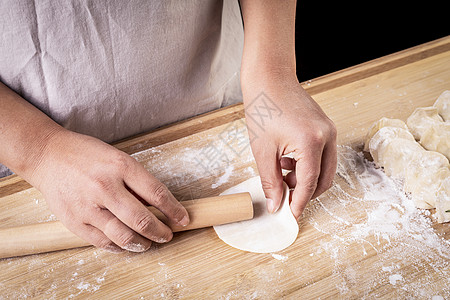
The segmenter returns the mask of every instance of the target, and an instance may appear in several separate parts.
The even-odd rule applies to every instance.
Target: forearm
[[[336,168],[336,130],[334,125],[317,104],[300,85],[296,76],[295,51],[295,0],[272,1],[268,0],[241,0],[241,4],[244,22],[244,49],[241,68],[241,83],[247,124],[253,153],[261,178],[261,182],[267,202],[268,211],[275,212],[280,205],[283,193],[283,180],[282,169],[292,170],[285,178],[286,182],[293,191],[292,196],[291,209],[296,219],[300,216],[308,201],[324,192],[332,182]],[[286,153],[292,153],[295,159],[281,158]],[[263,91],[266,96],[256,102]]]
[[[285,77],[289,75],[290,79],[296,76],[295,49],[295,12],[296,0],[281,1],[259,0],[261,1],[247,0],[241,0],[241,4],[244,23],[244,49],[241,68],[241,75],[243,86],[248,85],[256,78],[271,76]]]
[[[185,226],[189,223],[189,217],[184,207],[177,201],[166,187],[146,170],[141,164],[125,153],[95,138],[65,130],[36,108],[0,83],[0,162],[5,164],[38,189],[43,194],[49,208],[69,229],[87,241],[106,250],[117,251],[123,249],[138,252],[146,251],[151,246],[151,241],[166,242],[172,238],[172,233],[169,227],[158,220],[143,204],[151,205],[157,208],[172,222]]]
[[[37,167],[48,144],[54,134],[63,129],[43,113],[0,82],[0,162],[8,167],[21,176],[28,180],[32,176],[33,170]]]

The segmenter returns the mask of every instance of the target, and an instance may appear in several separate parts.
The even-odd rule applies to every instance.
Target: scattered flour
[[[216,183],[212,184],[211,187],[212,188],[216,188],[227,182],[228,182],[229,179],[234,169],[234,165],[230,165],[225,169],[225,173],[220,177],[219,178]]]
[[[273,258],[278,260],[282,262],[286,262],[288,258],[288,256],[286,255],[282,255],[274,253],[271,254],[271,255]]]
[[[82,290],[86,290],[90,288],[90,284],[89,283],[81,282],[77,285],[77,289]]]
[[[450,299],[450,243],[432,227],[434,214],[427,210],[416,209],[410,199],[401,191],[401,183],[392,180],[359,153],[347,147],[339,147],[339,157],[337,175],[329,192],[309,202],[301,221],[317,230],[317,242],[311,244],[306,255],[311,260],[324,262],[332,268],[333,276],[336,280],[335,287],[344,298],[377,298],[377,290],[387,286],[397,292],[397,298]],[[186,151],[174,154],[165,150],[185,141],[179,140],[132,155],[151,172],[179,196],[196,197],[194,189],[191,194],[190,186],[199,186],[198,181],[208,180],[206,186],[221,189],[236,176],[248,178],[257,175],[252,155],[247,140],[241,138],[242,132],[231,127],[225,127],[214,144],[208,143],[209,137],[190,144]],[[268,298],[279,293],[289,268],[295,268],[297,276],[302,276],[307,285],[314,284],[314,270],[307,270],[309,266],[302,269],[291,263],[295,261],[295,254],[290,255],[290,263],[285,263],[289,256],[274,253],[270,256],[284,264],[275,262],[258,266],[254,274],[258,276],[257,285],[242,285],[226,294],[221,299],[234,299],[245,294],[247,299]],[[70,281],[70,298],[93,297],[92,293],[100,289],[105,282],[105,273],[89,277],[82,273],[88,263],[103,264],[104,270],[110,270],[112,263],[109,253],[99,257],[95,256],[69,258],[68,263],[76,268],[66,276],[60,272],[52,284],[46,287],[46,297],[50,299],[58,288]],[[168,297],[181,290],[188,294],[190,287],[175,276],[175,266],[158,261],[159,271],[156,277],[147,279],[162,287],[154,296]],[[28,263],[29,272],[42,268],[48,270],[45,278],[54,276],[53,266],[46,266],[46,259],[36,256],[22,259],[24,264]],[[21,290],[10,292],[10,298],[26,298],[33,294],[33,282],[27,282]],[[124,263],[142,263],[137,253],[125,258]],[[375,255],[369,271],[359,260]],[[242,171],[237,171],[230,162],[237,159],[244,166]],[[363,294],[353,294],[355,285],[366,290]],[[5,291],[6,287],[0,281],[0,290]],[[42,201],[36,201],[40,206]],[[300,235],[298,242],[302,242]],[[325,234],[327,238],[321,239]]]
[[[179,201],[188,200],[199,198],[201,191],[197,187],[201,185],[209,186],[213,189],[224,190],[228,187],[230,182],[235,181],[236,177],[241,178],[249,178],[258,175],[251,149],[246,127],[244,121],[240,119],[218,127],[217,133],[205,133],[193,139],[192,136],[173,141],[132,155],[137,160],[143,164],[146,169],[165,184]],[[235,170],[236,160],[243,169]],[[174,152],[173,149],[180,149],[184,150]]]
[[[403,279],[403,277],[399,274],[394,274],[389,276],[389,283],[392,285],[396,285],[398,281],[402,281]]]
[[[450,242],[433,228],[433,217],[428,210],[422,210],[415,208],[414,204],[402,190],[402,183],[387,177],[381,169],[375,168],[374,164],[365,159],[363,153],[355,151],[348,147],[340,146],[338,150],[338,168],[334,183],[329,191],[309,203],[303,215],[304,221],[309,223],[319,232],[330,237],[319,242],[315,254],[321,255],[326,254],[334,261],[334,272],[341,281],[336,286],[342,295],[351,296],[352,287],[362,278],[367,277],[367,267],[355,261],[351,253],[360,251],[362,257],[376,254],[377,260],[371,265],[372,279],[366,283],[368,296],[373,288],[389,283],[398,291],[399,295],[406,295],[410,298],[441,294],[443,286],[446,294],[450,296]],[[414,269],[421,272],[420,277],[414,277]],[[401,268],[402,274],[398,274]]]
[[[338,171],[333,185],[328,192],[310,202],[305,210],[302,222],[310,223],[319,233],[332,237],[322,240],[318,238],[316,249],[312,248],[309,257],[319,257],[327,254],[334,263],[333,268],[337,279],[336,288],[343,296],[352,296],[353,287],[363,278],[367,278],[367,271],[354,260],[354,250],[361,258],[378,255],[371,268],[373,274],[365,285],[367,294],[373,296],[372,292],[379,287],[387,284],[399,291],[399,295],[422,297],[442,294],[443,281],[447,284],[450,277],[450,242],[432,228],[434,215],[426,210],[416,209],[410,199],[402,192],[401,183],[388,178],[382,170],[375,168],[374,164],[364,159],[364,154],[342,145],[339,149]],[[166,178],[165,183],[178,199],[191,199],[197,196],[195,188],[199,181],[210,184],[212,188],[223,188],[237,176],[245,178],[258,175],[249,146],[248,135],[242,131],[238,120],[235,125],[225,127],[213,140],[209,136],[183,146],[187,150],[174,154],[169,149],[185,143],[182,139],[158,147],[158,151],[150,149],[133,156],[144,163],[145,168],[160,178]],[[423,276],[411,283],[412,273],[403,271],[405,267],[423,271]],[[234,167],[233,160],[237,160],[245,166],[238,172]],[[274,253],[273,258],[282,261],[286,258]],[[450,288],[444,292],[450,295]],[[148,155],[147,151],[155,155]]]

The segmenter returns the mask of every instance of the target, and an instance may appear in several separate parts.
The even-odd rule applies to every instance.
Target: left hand
[[[308,201],[320,195],[330,187],[336,171],[337,162],[336,127],[319,106],[307,93],[298,82],[297,78],[278,76],[269,80],[253,79],[249,81],[242,81],[246,119],[253,154],[259,171],[264,192],[267,199],[267,207],[270,212],[274,212],[279,208],[283,195],[283,183],[282,169],[292,170],[284,179],[290,188],[294,188],[292,195],[291,209],[294,216],[298,219],[302,213]],[[294,159],[281,156],[292,152]]]

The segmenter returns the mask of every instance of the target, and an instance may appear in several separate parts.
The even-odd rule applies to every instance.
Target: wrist
[[[294,86],[298,86],[299,84],[296,74],[295,64],[286,65],[269,63],[267,63],[242,65],[241,70],[241,87],[244,99],[244,104],[248,99],[252,99],[261,93],[261,92],[268,93],[273,90],[286,89]]]
[[[49,126],[45,129],[41,129],[39,133],[33,136],[26,144],[24,151],[25,155],[18,168],[17,173],[31,184],[39,188],[39,178],[42,178],[44,174],[42,174],[40,170],[45,169],[45,165],[52,160],[51,157],[57,150],[62,142],[59,142],[68,131],[58,125],[53,126]]]
[[[296,67],[295,56],[291,57],[288,55],[283,55],[267,53],[263,51],[252,51],[252,54],[246,54],[251,51],[245,51],[242,58],[241,69],[241,78],[245,79],[249,77],[258,77],[289,76],[296,76]]]
[[[290,81],[297,82],[295,55],[289,51],[281,51],[277,52],[277,49],[257,49],[248,47],[244,49],[241,66],[241,85],[244,90],[247,86],[251,87],[254,85],[259,85],[266,86],[269,84]]]

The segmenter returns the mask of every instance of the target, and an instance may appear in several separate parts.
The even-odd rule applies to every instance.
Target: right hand
[[[166,186],[148,172],[142,165],[125,153],[97,139],[62,129],[55,133],[43,147],[40,157],[28,181],[40,190],[44,196],[51,210],[69,230],[88,242],[100,248],[115,252],[124,249],[135,252],[141,252],[147,250],[151,245],[152,241],[162,243],[170,241],[173,235],[171,229],[160,221],[145,207],[143,203],[154,206],[167,216],[170,221],[184,226],[189,223],[189,217],[185,208],[175,199]]]

